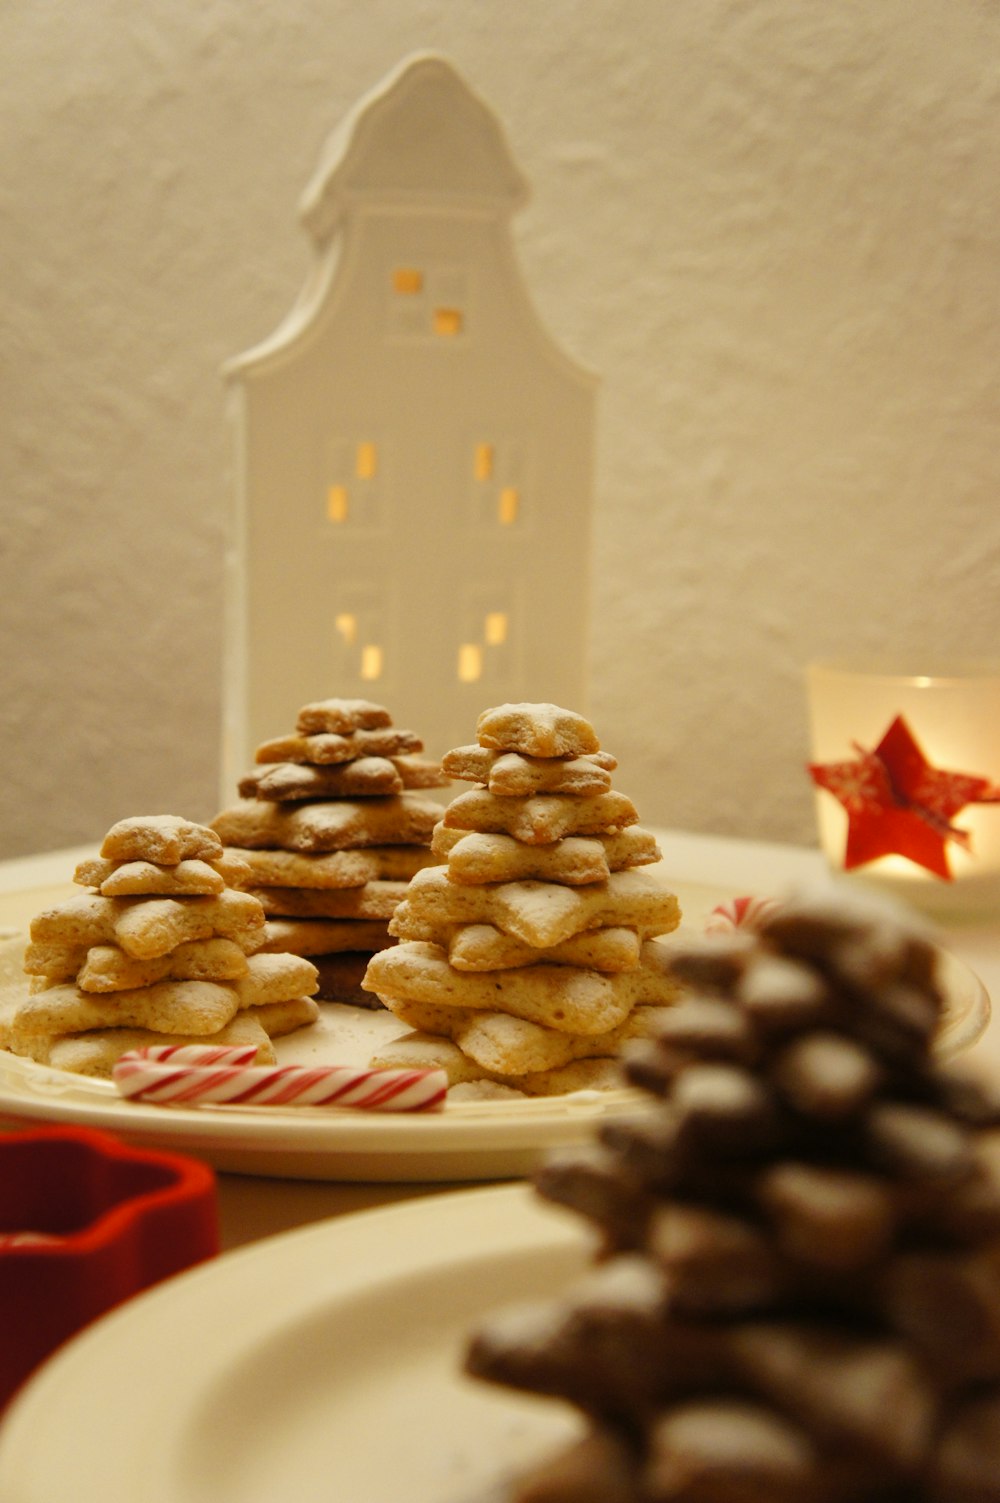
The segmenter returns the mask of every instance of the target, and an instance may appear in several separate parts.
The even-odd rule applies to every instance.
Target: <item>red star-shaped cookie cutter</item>
[[[968,804],[1000,802],[1000,787],[985,777],[939,769],[930,765],[902,715],[897,715],[874,750],[869,751],[854,743],[857,759],[827,764],[807,764],[814,783],[832,793],[849,814],[844,866],[846,871],[890,854],[899,854],[945,880],[954,880],[948,861],[947,842],[954,841],[968,851],[971,842],[968,832],[953,825],[953,817]]]

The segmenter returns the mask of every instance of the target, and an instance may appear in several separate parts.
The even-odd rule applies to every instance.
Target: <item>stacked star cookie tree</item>
[[[257,899],[231,886],[248,875],[241,863],[225,856],[219,837],[210,829],[171,815],[123,819],[106,834],[99,857],[79,864],[73,879],[89,891],[66,903],[38,914],[32,922],[23,967],[32,980],[30,993],[5,1017],[0,1037],[3,1046],[47,1064],[84,1074],[108,1075],[117,1058],[128,1049],[163,1042],[256,1043],[261,1064],[275,1059],[270,1039],[315,1021],[316,968],[297,956],[262,954],[266,919]]]
[[[653,937],[671,931],[680,920],[677,899],[640,867],[660,859],[653,835],[639,827],[633,802],[610,787],[615,758],[602,751],[592,725],[580,715],[549,704],[512,704],[486,711],[478,718],[478,744],[454,749],[442,761],[446,774],[478,784],[448,803],[431,848],[447,863],[417,872],[389,927],[402,943],[373,957],[364,981],[413,1032],[382,1050],[375,1064],[440,1064],[463,1094],[495,1094],[501,1089],[539,1095],[619,1082],[612,1060],[624,1040],[644,1033],[678,992]]]
[[[759,936],[742,933],[679,951],[676,964],[692,995],[665,1016],[661,1038],[632,1057],[627,1072],[657,1103],[646,1119],[608,1127],[590,1150],[549,1162],[539,1180],[542,1193],[595,1223],[604,1244],[600,1263],[562,1298],[500,1316],[477,1333],[468,1355],[471,1372],[513,1387],[568,1399],[589,1417],[583,1440],[512,1491],[519,1503],[687,1503],[694,1499],[722,1503],[996,1503],[1000,1500],[1000,1161],[987,1128],[1000,1122],[1000,1103],[935,1064],[930,1049],[942,1008],[932,948],[906,917],[851,897],[801,896],[761,919]]]
[[[393,942],[387,924],[412,875],[435,858],[428,850],[432,831],[441,814],[441,804],[418,791],[447,784],[439,763],[420,757],[424,744],[413,732],[393,727],[388,709],[363,700],[329,699],[302,707],[293,733],[264,742],[256,751],[256,766],[239,783],[240,802],[219,814],[212,824],[228,848],[251,868],[248,889],[261,901],[268,919],[265,949],[309,956],[320,974],[319,998],[369,1007],[378,1004],[359,986],[372,953]]]

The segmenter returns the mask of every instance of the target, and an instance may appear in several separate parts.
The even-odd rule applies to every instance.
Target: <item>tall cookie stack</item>
[[[296,956],[260,954],[265,935],[264,910],[254,897],[231,886],[248,875],[241,863],[225,856],[220,839],[209,829],[172,815],[123,819],[109,830],[97,859],[81,862],[73,877],[88,893],[37,915],[31,923],[23,969],[32,977],[31,990],[2,1021],[0,1045],[41,1062],[79,1073],[106,1076],[122,1052],[148,1044],[169,1042],[256,1043],[261,1064],[275,1060],[270,1039],[315,1021],[316,968]]]
[[[603,1235],[603,1259],[566,1297],[496,1318],[475,1335],[468,1358],[471,1372],[515,1388],[566,1398],[589,1417],[584,1440],[509,1494],[521,1503],[678,1503],[692,1499],[723,1503],[1000,1503],[1000,1143],[1000,1101],[936,1064],[930,1052],[943,1003],[935,975],[936,952],[906,916],[849,895],[802,895],[761,918],[759,930],[682,949],[675,964],[693,994],[665,1016],[661,1038],[632,1057],[628,1071],[657,1104],[646,1118],[608,1127],[590,1150],[548,1163],[539,1180],[543,1195],[584,1215]]]
[[[228,848],[250,867],[248,889],[261,902],[268,918],[265,950],[309,956],[320,976],[318,998],[370,1007],[378,1004],[359,986],[372,953],[393,942],[387,924],[413,873],[437,859],[428,850],[432,832],[441,815],[441,804],[417,791],[446,785],[439,763],[418,756],[424,744],[413,732],[394,728],[387,708],[363,700],[331,699],[303,706],[293,733],[265,742],[256,751],[256,766],[239,783],[240,802],[220,813],[211,824]]]
[[[663,1006],[679,992],[653,937],[674,930],[680,918],[676,898],[639,867],[659,860],[659,849],[628,798],[610,787],[615,759],[601,750],[594,728],[580,715],[549,704],[508,704],[482,713],[477,724],[478,744],[454,749],[442,759],[445,773],[479,785],[449,802],[431,847],[446,863],[417,872],[389,927],[402,943],[373,957],[364,982],[413,1032],[383,1049],[374,1064],[431,1064],[443,1067],[461,1094],[550,1094],[619,1082],[613,1059],[624,1040],[649,1031]]]

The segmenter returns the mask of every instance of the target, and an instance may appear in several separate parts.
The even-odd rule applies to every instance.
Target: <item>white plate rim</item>
[[[603,1118],[629,1110],[641,1097],[631,1089],[575,1092],[564,1096],[521,1100],[448,1101],[442,1112],[400,1115],[313,1108],[165,1108],[121,1098],[109,1082],[68,1075],[0,1050],[0,1123],[11,1125],[82,1125],[111,1131],[134,1143],[196,1154],[218,1170],[282,1178],[302,1178],[334,1182],[458,1182],[515,1177],[530,1173],[547,1150],[586,1140]],[[983,1032],[990,1015],[990,999],[976,973],[945,948],[939,948],[946,991],[959,1001],[954,1021],[942,1030],[941,1053],[951,1054],[970,1045]],[[675,882],[684,915],[680,933],[698,932],[699,921],[717,904],[733,897],[733,890],[715,884]]]
[[[272,1339],[301,1326],[315,1307],[345,1311],[358,1296],[383,1294],[404,1280],[428,1276],[436,1288],[474,1268],[480,1280],[483,1313],[492,1301],[486,1274],[509,1260],[558,1254],[571,1276],[586,1269],[596,1244],[582,1221],[548,1205],[524,1183],[454,1190],[297,1229],[222,1255],[134,1297],[71,1340],[32,1376],[0,1421],[0,1496],[17,1503],[60,1503],[69,1495],[85,1503],[129,1503],[137,1495],[149,1503],[187,1503],[171,1484],[175,1454],[197,1422],[195,1411],[215,1384],[240,1373]],[[186,1348],[172,1351],[164,1335],[182,1329],[193,1332],[199,1360]],[[142,1382],[135,1382],[135,1354],[159,1352],[160,1359],[142,1363]]]

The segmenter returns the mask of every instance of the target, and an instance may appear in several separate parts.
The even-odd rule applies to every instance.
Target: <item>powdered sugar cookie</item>
[[[450,882],[446,867],[428,867],[414,876],[390,923],[390,932],[403,939],[424,937],[439,924],[488,923],[536,948],[548,948],[583,930],[607,925],[635,927],[644,938],[673,931],[681,920],[678,899],[644,871],[634,870],[613,873],[606,882],[573,889],[553,882],[532,881],[479,885]]]
[[[379,1068],[438,1068],[444,1070],[449,1080],[449,1099],[457,1101],[476,1099],[499,1099],[500,1095],[512,1097],[560,1095],[582,1090],[607,1090],[622,1085],[617,1060],[607,1057],[577,1060],[561,1068],[521,1075],[503,1076],[492,1074],[476,1063],[449,1039],[434,1034],[411,1032],[383,1045],[373,1057],[372,1064]],[[485,1085],[500,1087],[499,1091],[467,1091],[462,1087]]]
[[[219,837],[209,828],[173,815],[132,816],[117,822],[107,833],[100,849],[100,856],[120,861],[143,860],[166,864],[176,864],[187,858],[214,860],[222,855]]]
[[[680,915],[676,897],[640,867],[656,865],[661,855],[652,833],[641,829],[633,801],[610,786],[616,758],[601,751],[595,730],[583,716],[551,704],[518,703],[482,712],[477,723],[477,745],[458,746],[443,758],[444,771],[479,785],[448,802],[430,844],[444,865],[415,872],[388,925],[400,944],[371,957],[364,981],[409,1028],[440,1037],[458,1090],[480,1094],[581,1089],[583,1077],[611,1082],[610,1062],[625,1037],[677,1001],[679,983],[663,974],[662,951],[652,941],[676,928]],[[583,1069],[579,1060],[602,1062]]]
[[[35,1036],[35,1051],[29,1056],[41,1063],[77,1074],[109,1079],[114,1065],[123,1053],[155,1044],[199,1042],[236,1046],[254,1044],[257,1051],[254,1063],[263,1065],[276,1063],[276,1057],[270,1036],[263,1027],[258,1016],[246,1012],[237,1014],[219,1033],[210,1036],[176,1035],[136,1028],[115,1027],[58,1036]],[[294,1025],[299,1027],[314,1020],[303,1016]]]
[[[227,886],[240,886],[249,874],[246,864],[234,856],[224,854],[211,861],[187,858],[173,865],[162,864],[146,860],[117,861],[99,857],[79,863],[73,874],[73,880],[80,885],[94,887],[104,896],[125,896],[148,895],[177,896],[216,895]]]
[[[557,1031],[585,1035],[604,1033],[618,1026],[637,1004],[664,1004],[678,996],[678,984],[663,971],[662,951],[650,943],[633,970],[605,974],[586,968],[541,963],[511,971],[505,978],[502,992],[504,1009],[512,1017],[539,1023]],[[431,943],[410,942],[378,953],[369,964],[365,987],[376,992],[390,1009],[396,1011],[396,1000],[424,1002],[453,1008],[486,1011],[497,1002],[497,986],[491,973],[461,972],[450,966],[445,951]]]
[[[394,942],[385,925],[415,872],[436,860],[428,847],[443,806],[421,792],[447,784],[439,763],[419,755],[423,742],[412,732],[393,727],[387,708],[363,700],[327,699],[303,706],[293,734],[268,740],[256,750],[256,764],[239,783],[240,801],[217,816],[213,827],[252,869],[245,886],[260,902],[270,922],[265,949],[314,957],[320,968],[319,997],[369,1007],[380,1004],[358,985],[370,955]]]
[[[113,992],[151,985],[161,980],[198,980],[229,981],[245,976],[248,972],[248,960],[245,951],[232,940],[216,937],[208,940],[184,942],[163,956],[144,960],[128,955],[119,945],[100,945],[90,947],[74,973],[78,987],[87,992]]]
[[[234,1017],[239,1008],[238,998],[232,987],[221,983],[193,981],[168,982],[107,994],[87,993],[72,984],[61,985],[27,996],[17,1011],[17,1029],[24,1034],[54,1035],[117,1027],[137,1027],[154,1031],[198,1036],[216,1033]]]
[[[4,1020],[3,1045],[27,1057],[78,1073],[107,1075],[120,1052],[152,1037],[256,1041],[262,1059],[274,1058],[260,1023],[236,1027],[239,1012],[251,1008],[268,1019],[273,1006],[275,1027],[290,1029],[316,1020],[308,995],[318,987],[315,966],[297,956],[253,954],[265,942],[264,908],[254,896],[228,885],[227,877],[246,877],[250,870],[240,858],[224,851],[216,832],[175,816],[139,816],[118,822],[106,835],[100,857],[79,863],[74,874],[77,883],[98,888],[34,915],[22,965],[30,980],[28,996],[16,995]]]
[[[285,850],[260,849],[239,852],[250,873],[249,877],[238,885],[255,889],[266,887],[333,889],[359,887],[372,880],[407,881],[424,866],[437,864],[436,858],[426,846],[399,845],[340,850],[317,854]]]
[[[611,772],[617,764],[615,758],[604,752],[570,758],[534,757],[511,751],[498,751],[481,745],[469,745],[450,750],[441,761],[442,770],[447,776],[480,783],[498,795],[523,796],[541,792],[564,792],[586,795],[607,791],[611,785]]]
[[[429,844],[433,829],[441,816],[441,805],[418,793],[409,792],[393,797],[322,802],[285,806],[260,800],[244,800],[217,815],[212,824],[227,846],[249,849],[268,848],[305,852],[322,852],[391,844]]]
[[[436,828],[430,845],[434,854],[447,859],[449,876],[453,881],[475,883],[531,879],[559,882],[575,886],[605,880],[614,871],[659,861],[661,854],[654,836],[637,825],[610,834],[587,837],[567,836],[544,845],[528,845],[509,835],[457,829],[441,823]]]
[[[287,953],[269,953],[259,952],[249,956],[246,975],[232,983],[239,1009],[260,1007],[268,1004],[284,1002],[314,993],[318,984],[316,967],[305,958]]]
[[[636,928],[610,926],[583,931],[555,946],[541,949],[527,945],[491,925],[468,924],[455,926],[448,939],[446,946],[450,965],[458,970],[493,971],[544,963],[550,963],[588,968],[601,972],[631,970],[639,964],[641,942]]]
[[[508,834],[527,844],[543,844],[571,835],[598,835],[619,830],[638,821],[638,814],[632,801],[622,794],[614,791],[602,794],[578,797],[565,794],[541,794],[523,798],[498,796],[483,788],[475,788],[459,795],[449,803],[442,817],[446,827]]]
[[[297,996],[288,999],[256,1003],[251,1010],[239,1013],[232,1026],[242,1018],[252,1018],[260,1023],[269,1038],[279,1038],[312,1024],[319,1018],[319,1008],[313,996]]]
[[[148,959],[164,955],[183,942],[220,936],[231,939],[248,951],[263,940],[264,914],[259,901],[235,890],[226,889],[219,895],[187,898],[110,898],[95,894],[84,895],[36,915],[29,928],[32,942],[88,946],[93,944],[116,943],[134,958]]]
[[[549,703],[509,703],[483,712],[478,718],[476,730],[479,744],[489,748],[517,751],[526,755],[544,757],[564,757],[599,752],[600,744],[594,728],[582,715]]]
[[[330,698],[307,704],[299,710],[296,721],[296,731],[305,735],[321,732],[342,734],[391,726],[391,715],[386,707],[361,699]]]
[[[403,792],[403,780],[392,760],[384,757],[367,756],[336,764],[320,766],[294,762],[274,762],[252,769],[238,781],[238,793],[243,798],[262,798],[279,802],[314,798],[365,797]]]
[[[390,1010],[412,1029],[449,1037],[476,1063],[489,1072],[504,1078],[560,1068],[583,1058],[614,1058],[629,1040],[654,1035],[661,1006],[635,1006],[620,1026],[604,1034],[574,1035],[501,1012],[475,1011],[432,1003],[394,999]]]
[[[226,888],[220,895],[188,898],[110,899],[102,900],[120,906],[114,918],[114,940],[133,957],[146,958],[164,955],[186,941],[220,936],[232,940],[248,952],[258,947],[263,939],[265,917],[259,901],[248,893]]]
[[[254,895],[266,906],[269,917],[275,916],[305,918],[341,918],[349,920],[389,920],[407,891],[407,883],[371,880],[362,887],[324,890],[271,887],[258,890]]]
[[[299,762],[320,765],[349,762],[360,757],[390,757],[423,751],[423,741],[411,731],[386,728],[371,730],[360,730],[348,734],[322,733],[306,735],[296,734],[278,737],[263,743],[256,750],[256,762],[261,763]]]

